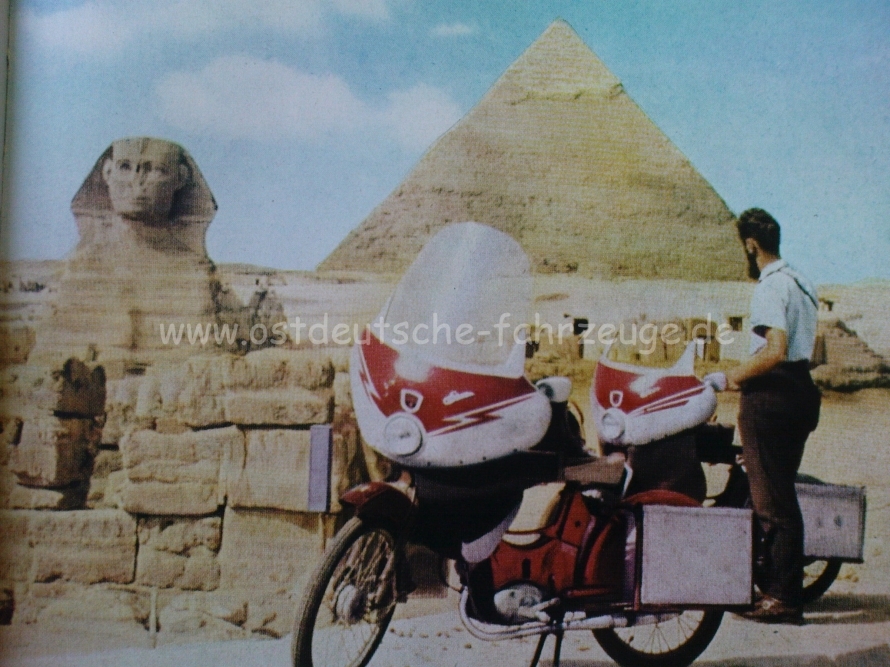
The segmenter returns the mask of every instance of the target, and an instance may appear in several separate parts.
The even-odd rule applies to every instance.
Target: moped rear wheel
[[[811,560],[805,565],[801,600],[805,604],[813,602],[826,593],[836,579],[840,572],[842,561],[835,559]]]
[[[399,547],[393,534],[387,528],[368,524],[354,517],[336,535],[304,591],[294,628],[292,644],[292,659],[294,667],[364,667],[370,660],[381,641],[397,604],[397,571]]]
[[[592,631],[596,640],[607,654],[622,667],[687,667],[706,649],[718,631],[723,615],[723,611],[685,611],[665,621],[624,628],[610,628]]]

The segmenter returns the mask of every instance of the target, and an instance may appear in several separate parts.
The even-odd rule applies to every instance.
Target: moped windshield
[[[532,300],[532,283],[529,260],[519,244],[510,236],[491,227],[472,222],[448,225],[429,241],[403,277],[372,328],[375,334],[403,355],[444,367],[481,373],[517,377],[523,373],[525,329]]]

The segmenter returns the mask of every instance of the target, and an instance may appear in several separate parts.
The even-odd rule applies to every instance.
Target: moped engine
[[[542,590],[534,585],[526,583],[518,583],[504,588],[495,593],[493,602],[495,610],[499,617],[499,621],[506,624],[515,624],[530,621],[539,620],[537,614],[537,607],[545,600]]]

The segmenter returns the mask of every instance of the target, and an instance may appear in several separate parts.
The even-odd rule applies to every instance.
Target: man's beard
[[[757,263],[757,252],[753,253],[746,253],[747,258],[748,262],[748,273],[749,277],[755,280],[759,279],[761,272],[759,267]]]

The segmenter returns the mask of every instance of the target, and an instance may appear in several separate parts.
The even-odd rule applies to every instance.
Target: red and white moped
[[[714,638],[726,610],[750,606],[753,591],[751,511],[738,507],[703,508],[697,483],[683,473],[651,481],[652,471],[637,473],[619,449],[652,445],[689,452],[685,434],[710,418],[717,403],[713,390],[695,378],[688,355],[670,369],[645,370],[602,361],[591,392],[599,438],[617,451],[596,458],[586,453],[578,424],[567,408],[571,382],[566,378],[548,378],[533,384],[525,378],[524,324],[529,321],[533,290],[528,259],[515,239],[486,225],[463,223],[446,226],[422,250],[371,327],[353,348],[350,368],[354,409],[366,444],[398,466],[400,479],[367,482],[348,491],[341,500],[354,514],[333,539],[304,592],[293,636],[293,664],[299,667],[364,666],[372,659],[397,606],[413,587],[405,553],[408,542],[424,545],[455,562],[461,579],[460,616],[471,634],[485,640],[540,636],[532,664],[537,664],[547,636],[556,637],[553,665],[558,664],[562,637],[568,631],[590,631],[612,659],[627,667],[682,667],[694,661]]]

